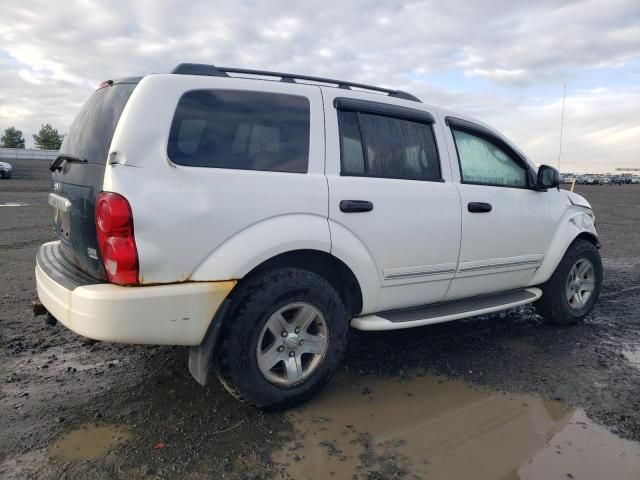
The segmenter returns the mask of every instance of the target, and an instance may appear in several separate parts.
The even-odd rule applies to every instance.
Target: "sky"
[[[45,122],[65,132],[83,103],[101,80],[170,70],[180,62],[194,62],[323,76],[407,90],[426,103],[471,115],[497,128],[519,146],[535,163],[558,166],[563,93],[566,85],[561,171],[611,171],[615,168],[640,168],[640,0],[535,1],[499,0],[470,1],[442,0],[401,1],[379,0],[268,1],[244,0],[228,1],[100,1],[2,0],[0,23],[0,131],[12,125],[24,132],[28,147],[33,145],[32,135]]]

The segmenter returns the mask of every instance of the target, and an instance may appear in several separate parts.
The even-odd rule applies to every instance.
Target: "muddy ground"
[[[344,366],[326,391],[306,406],[286,414],[264,414],[233,400],[215,380],[201,388],[187,373],[185,348],[134,346],[101,343],[84,346],[76,335],[60,326],[51,327],[32,317],[31,304],[35,297],[33,264],[38,245],[52,239],[50,207],[45,203],[50,180],[44,161],[14,161],[14,178],[0,183],[0,478],[422,478],[598,478],[597,465],[610,466],[608,478],[640,478],[640,248],[640,185],[577,187],[594,206],[605,268],[604,292],[593,313],[583,325],[566,328],[545,325],[529,306],[473,319],[403,331],[380,333],[353,332]]]

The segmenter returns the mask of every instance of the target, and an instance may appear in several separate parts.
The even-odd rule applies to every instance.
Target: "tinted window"
[[[303,173],[307,171],[309,147],[309,100],[303,97],[271,93],[221,90],[196,90],[185,93],[179,101],[171,127],[168,149],[170,159],[177,164],[191,166]]]
[[[425,180],[439,180],[441,177],[439,161],[432,125],[411,120],[363,112],[339,111],[342,174],[386,178]]]
[[[340,140],[342,171],[352,175],[364,175],[365,171],[365,165],[364,156],[360,132],[358,124],[357,113],[349,111],[339,111]]]
[[[79,112],[65,137],[60,149],[60,154],[66,154],[85,159],[92,163],[106,163],[108,152],[114,132],[122,112],[131,94],[135,88],[137,84],[117,84],[112,86],[105,87],[95,91]]]
[[[468,183],[474,183],[512,187],[527,187],[527,171],[508,152],[489,140],[468,132],[454,129],[452,130],[458,152],[462,181]]]

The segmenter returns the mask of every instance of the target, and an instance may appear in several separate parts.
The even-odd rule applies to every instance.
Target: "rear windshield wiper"
[[[49,169],[50,171],[54,172],[57,170],[61,170],[61,166],[64,161],[71,163],[75,162],[80,163],[88,163],[87,159],[65,154],[66,155],[61,155],[51,162]]]

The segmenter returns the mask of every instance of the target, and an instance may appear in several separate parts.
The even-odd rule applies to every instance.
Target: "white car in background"
[[[36,277],[39,300],[56,319],[80,335],[102,341],[189,346],[189,371],[203,385],[212,364],[229,393],[261,408],[283,408],[305,400],[322,388],[339,365],[346,349],[349,326],[363,330],[395,330],[449,321],[532,303],[548,322],[573,325],[590,313],[602,287],[602,268],[593,211],[584,197],[559,189],[559,173],[549,165],[536,168],[516,146],[489,126],[463,115],[427,105],[408,93],[331,79],[183,63],[171,73],[104,82],[83,107],[52,164],[54,223],[58,240],[44,244],[37,254]]]
[[[6,178],[7,179],[11,178],[12,174],[12,165],[9,163],[0,161],[0,178],[4,179]]]

